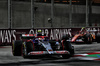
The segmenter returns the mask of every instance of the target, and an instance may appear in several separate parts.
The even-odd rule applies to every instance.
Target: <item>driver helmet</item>
[[[85,27],[82,27],[82,29],[85,29]]]
[[[43,30],[39,29],[37,31],[37,36],[42,36],[42,31]]]
[[[83,27],[82,26],[81,31],[85,30],[85,27]]]
[[[39,28],[38,33],[41,33],[43,31],[40,29]]]

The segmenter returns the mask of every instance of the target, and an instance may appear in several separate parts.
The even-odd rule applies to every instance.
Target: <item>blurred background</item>
[[[77,28],[75,27],[79,28],[84,26],[85,27],[99,27],[100,25],[100,0],[0,0],[0,29],[6,29],[10,28],[11,29],[18,29],[39,28],[67,28],[71,27],[72,28]]]

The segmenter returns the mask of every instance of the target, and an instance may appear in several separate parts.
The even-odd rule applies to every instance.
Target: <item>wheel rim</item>
[[[14,41],[12,44],[12,52],[14,56]]]
[[[25,44],[23,44],[22,51],[22,55],[25,56],[27,55],[27,52]]]

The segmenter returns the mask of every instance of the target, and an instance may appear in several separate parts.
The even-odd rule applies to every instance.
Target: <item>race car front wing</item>
[[[65,54],[70,54],[70,52],[65,50],[61,50],[63,51],[48,51],[50,52],[46,51],[33,51],[28,53],[28,55],[55,55],[62,54],[60,55]]]

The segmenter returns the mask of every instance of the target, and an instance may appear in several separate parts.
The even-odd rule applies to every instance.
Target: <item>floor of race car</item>
[[[88,53],[99,52],[100,52],[100,43],[97,43],[95,42],[91,44],[72,44],[75,48],[75,53],[76,57],[72,57],[69,59],[62,59],[60,55],[60,58],[59,56],[49,57],[50,58],[45,57],[32,59],[25,59],[22,57],[17,56],[13,56],[11,50],[12,52],[11,47],[12,46],[0,46],[0,66],[98,66],[100,64],[100,60],[94,60],[95,58],[98,59],[100,58],[100,54],[99,53],[97,54],[87,55]],[[84,56],[81,55],[86,55]]]

